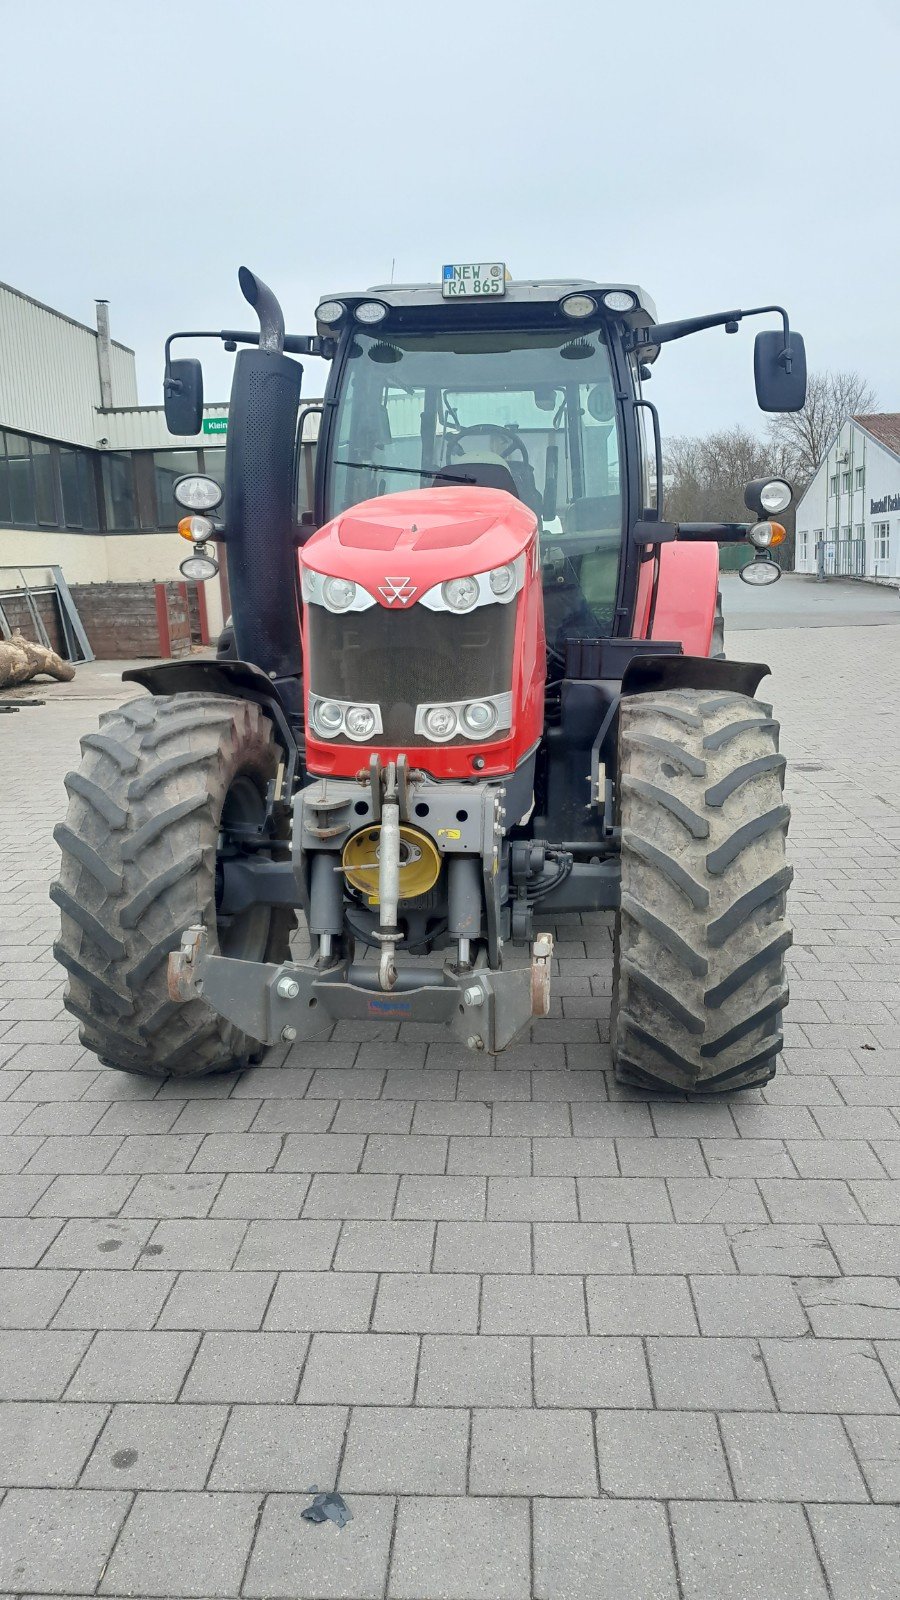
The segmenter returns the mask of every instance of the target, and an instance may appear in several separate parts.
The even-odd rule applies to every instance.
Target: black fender
[[[634,656],[625,667],[621,685],[621,696],[665,690],[684,688],[731,691],[753,698],[761,680],[771,672],[767,665],[688,655]]]
[[[129,669],[122,673],[122,681],[138,683],[156,697],[200,692],[250,700],[260,705],[273,722],[277,735],[287,754],[296,764],[300,752],[297,738],[291,725],[291,717],[275,683],[257,666],[241,660],[198,658],[189,658]]]

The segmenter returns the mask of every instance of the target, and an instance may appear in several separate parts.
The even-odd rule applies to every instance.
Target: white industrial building
[[[165,653],[165,628],[155,653],[144,623],[152,623],[160,604],[159,585],[189,603],[195,618],[202,613],[201,634],[215,634],[222,622],[223,598],[218,584],[206,584],[202,599],[181,584],[178,567],[185,550],[175,531],[180,513],[171,494],[172,481],[185,472],[206,470],[222,481],[227,405],[206,406],[202,431],[196,437],[176,439],[167,433],[162,407],[138,406],[134,351],[110,338],[107,303],[98,301],[96,329],[80,323],[0,283],[0,603],[16,625],[25,614],[14,593],[25,583],[42,589],[53,566],[61,568],[98,655]],[[131,635],[141,648],[128,649]]]
[[[873,579],[888,582],[900,578],[900,412],[848,417],[817,469],[796,510],[796,571]]]

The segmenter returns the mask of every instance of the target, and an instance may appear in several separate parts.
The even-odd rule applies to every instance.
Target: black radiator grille
[[[423,742],[414,730],[415,708],[421,704],[460,700],[508,692],[511,687],[517,603],[480,607],[467,614],[433,611],[419,605],[403,611],[376,605],[361,613],[332,614],[317,604],[307,608],[310,655],[307,688],[316,695],[380,705],[384,730],[380,741],[387,745],[410,745]],[[451,743],[469,743],[461,738]]]

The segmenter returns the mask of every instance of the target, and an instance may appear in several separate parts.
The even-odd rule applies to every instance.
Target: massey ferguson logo
[[[386,576],[384,586],[379,588],[379,592],[389,606],[396,602],[405,607],[412,599],[417,591],[416,586],[412,585],[408,577],[394,577]]]

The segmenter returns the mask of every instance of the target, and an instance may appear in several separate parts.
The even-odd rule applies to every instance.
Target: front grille
[[[380,705],[384,731],[379,742],[397,747],[422,743],[414,728],[416,705],[467,699],[508,692],[511,687],[517,604],[483,606],[469,613],[435,612],[417,605],[403,611],[376,605],[361,613],[332,614],[317,604],[306,607],[310,652],[308,689],[316,695]],[[449,743],[471,744],[462,738]],[[507,738],[506,731],[492,738]]]

